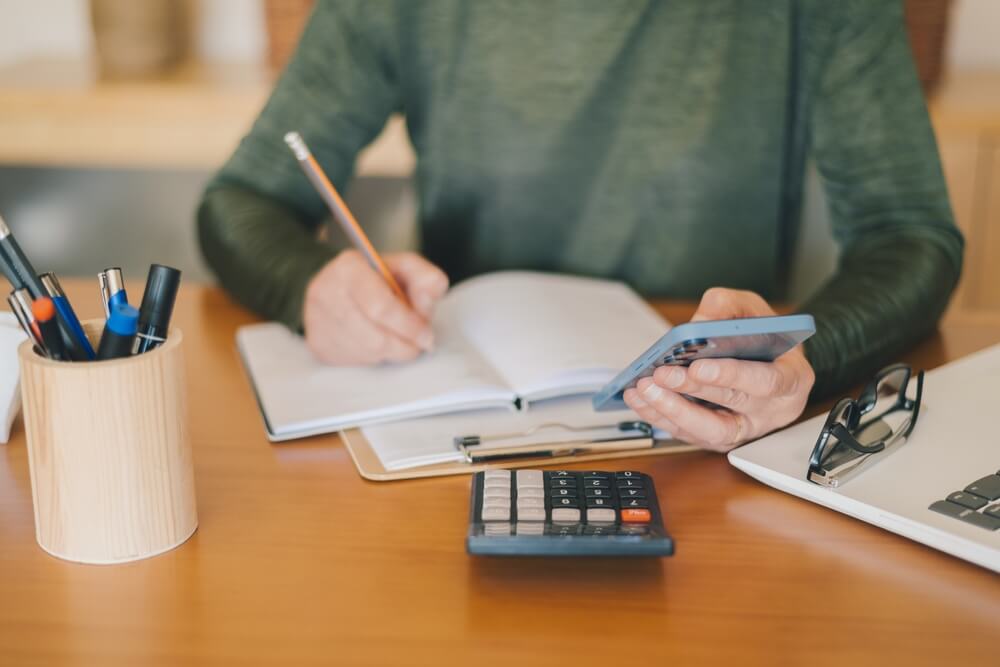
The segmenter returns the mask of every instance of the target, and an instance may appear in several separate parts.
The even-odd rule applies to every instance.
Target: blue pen
[[[102,305],[104,309],[106,318],[109,318],[115,307],[121,305],[128,305],[128,301],[123,278],[122,270],[116,267],[106,269],[98,274],[102,299]]]
[[[46,291],[51,298],[61,320],[67,325],[74,340],[82,349],[88,360],[96,360],[96,354],[55,275],[51,273],[42,273],[39,277]]]

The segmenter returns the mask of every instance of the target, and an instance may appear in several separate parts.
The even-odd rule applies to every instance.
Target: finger
[[[430,317],[436,304],[447,291],[449,284],[448,276],[438,267],[420,255],[409,252],[386,256],[386,262],[396,279],[400,282],[415,310],[426,319]]]
[[[742,412],[746,410],[751,399],[750,395],[743,391],[729,387],[720,387],[703,384],[693,379],[691,373],[685,368],[677,366],[663,366],[654,371],[653,380],[662,387],[678,393],[695,397],[735,411]]]
[[[667,432],[672,439],[684,439],[681,434],[681,430],[674,423],[643,401],[637,390],[635,388],[626,390],[623,397],[627,405],[643,420],[656,428]]]
[[[398,299],[387,284],[372,270],[360,272],[351,292],[351,299],[368,319],[402,339],[424,350],[430,350],[433,346],[433,333],[427,321]]]
[[[787,365],[780,362],[764,362],[729,359],[704,359],[695,361],[690,367],[689,374],[692,379],[702,384],[733,389],[745,393],[750,396],[766,398],[794,394],[798,389],[799,375],[791,370]]]
[[[708,409],[691,402],[675,392],[662,388],[650,378],[642,378],[637,387],[643,399],[660,414],[667,418],[688,434],[692,436],[697,443],[715,451],[728,451],[743,437],[749,434],[748,423],[742,414]]]
[[[402,338],[373,322],[358,310],[344,314],[342,319],[343,345],[356,351],[363,360],[361,363],[396,362],[409,361],[419,356],[422,350],[413,343]]]
[[[714,287],[705,291],[695,314],[690,320],[697,321],[769,316],[776,314],[768,303],[759,295],[750,291]]]

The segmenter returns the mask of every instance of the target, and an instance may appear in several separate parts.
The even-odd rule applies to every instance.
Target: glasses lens
[[[910,372],[909,367],[900,367],[884,377],[878,382],[874,399],[875,403],[872,410],[866,412],[875,417],[881,416],[894,407],[899,399],[899,392],[905,387],[908,392],[912,391],[915,395],[915,387],[910,387],[916,383],[907,383]]]

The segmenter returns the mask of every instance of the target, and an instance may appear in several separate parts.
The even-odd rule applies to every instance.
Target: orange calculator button
[[[651,512],[647,509],[621,509],[621,519],[623,522],[634,523],[646,523],[651,521]]]

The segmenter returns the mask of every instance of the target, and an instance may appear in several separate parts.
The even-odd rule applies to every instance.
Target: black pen
[[[15,290],[26,288],[34,300],[47,294],[42,283],[3,219],[0,216],[0,266],[4,274]]]
[[[159,346],[165,341],[172,312],[180,281],[181,272],[176,269],[154,263],[150,268],[139,312],[138,330],[134,350],[134,354],[142,354]]]
[[[111,313],[107,321],[98,346],[97,360],[105,360],[131,356],[138,324],[139,311],[128,304],[117,304],[111,309]]]
[[[69,359],[64,348],[62,338],[59,327],[56,308],[51,298],[44,296],[32,302],[32,311],[44,344],[47,356],[54,360],[61,361]]]

